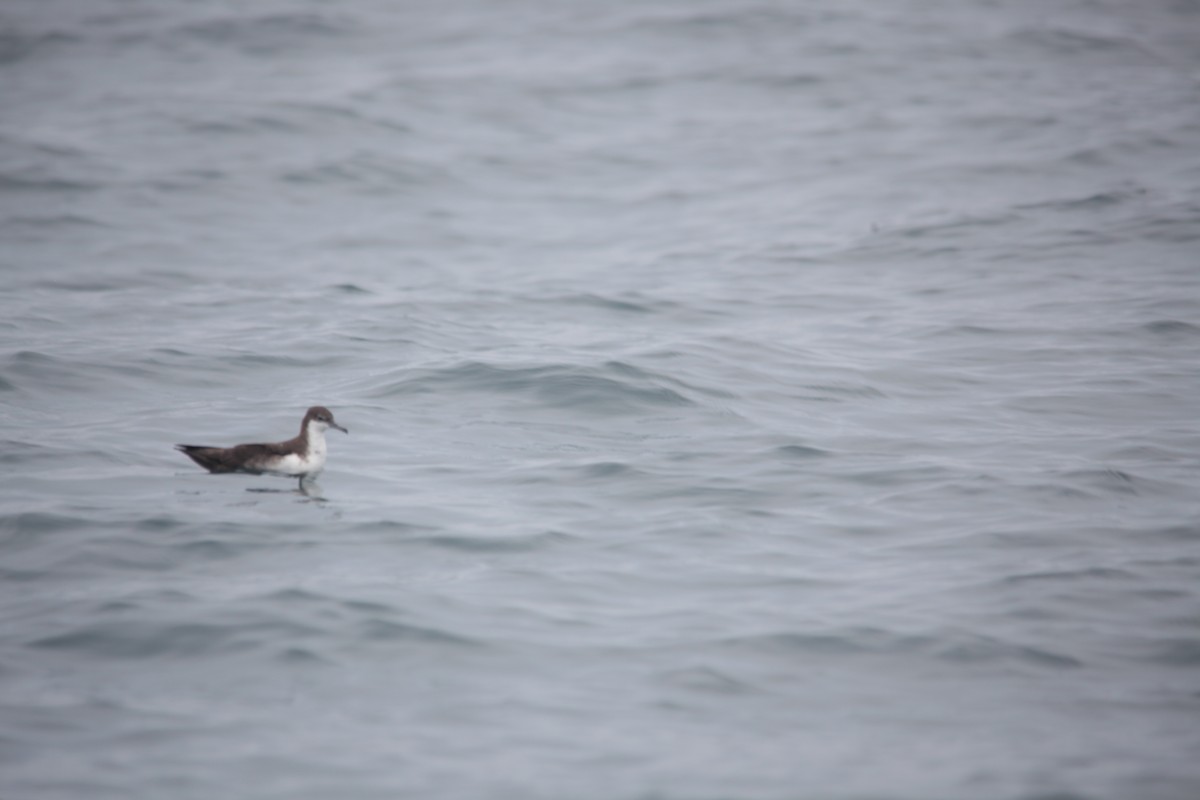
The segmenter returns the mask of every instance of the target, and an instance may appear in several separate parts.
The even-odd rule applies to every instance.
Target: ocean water
[[[0,21],[0,798],[122,798],[594,800],[1188,800],[1200,796],[1200,19],[1195,0],[1006,0],[284,1],[6,0]],[[315,403],[330,406],[350,434],[331,432],[328,468],[312,493],[278,477],[204,474],[171,446],[284,440]]]

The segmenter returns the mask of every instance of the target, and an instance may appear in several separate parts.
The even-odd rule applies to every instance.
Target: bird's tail
[[[209,446],[200,446],[181,444],[176,444],[175,448],[189,457],[200,466],[212,472],[223,472],[228,470],[224,469],[219,457],[223,449]]]

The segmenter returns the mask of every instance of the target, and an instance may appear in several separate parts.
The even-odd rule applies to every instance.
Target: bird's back
[[[196,463],[212,473],[230,473],[234,472],[257,473],[262,472],[268,459],[279,457],[290,443],[268,444],[256,444],[239,445],[227,448],[178,444],[175,448],[185,454]]]

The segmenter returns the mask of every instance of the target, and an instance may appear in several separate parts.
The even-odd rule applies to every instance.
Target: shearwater
[[[175,447],[211,473],[231,473],[268,474],[299,478],[301,490],[323,469],[328,451],[324,432],[331,427],[348,434],[348,430],[335,422],[332,412],[322,406],[314,406],[308,409],[302,421],[300,434],[292,439],[276,443],[258,443],[240,444],[227,448],[179,444]]]

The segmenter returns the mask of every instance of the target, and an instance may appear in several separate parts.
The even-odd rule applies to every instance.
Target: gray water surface
[[[788,800],[808,799],[1189,800],[1200,795],[1200,54],[1200,6],[1181,1],[653,0],[646,2],[174,2],[10,0],[0,10],[0,790],[3,798],[471,798],[537,800]],[[288,439],[315,403],[330,406],[350,435],[331,432],[328,468],[309,496],[281,478],[206,475],[171,446]]]

